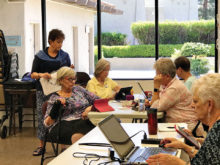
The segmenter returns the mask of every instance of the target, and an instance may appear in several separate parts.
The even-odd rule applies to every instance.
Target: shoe
[[[42,147],[39,147],[33,152],[33,156],[39,156],[43,154],[43,148]]]
[[[67,148],[62,148],[60,153],[64,152],[66,149]]]

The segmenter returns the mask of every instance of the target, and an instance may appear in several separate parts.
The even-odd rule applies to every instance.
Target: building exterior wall
[[[88,37],[88,33],[85,29],[89,27],[92,34],[94,33],[94,16],[95,12],[85,8],[83,9],[76,6],[70,5],[65,4],[47,0],[46,4],[47,8],[46,11],[47,19],[46,17],[47,35],[52,28],[57,28],[63,31],[65,35],[65,38],[62,49],[69,53],[72,63],[78,64],[76,70],[77,71],[84,71],[89,73],[89,64]],[[21,47],[15,47],[14,51],[18,53],[19,57],[19,71],[20,77],[26,72],[31,71],[32,63],[34,56],[33,49],[33,25],[37,25],[38,29],[35,37],[39,41],[36,52],[42,49],[42,45],[41,16],[41,0],[26,0],[25,2],[17,3],[19,2],[9,3],[6,1],[0,1],[0,17],[5,17],[5,19],[1,19],[0,26],[3,31],[7,36],[16,35],[20,35],[22,39],[22,43]],[[74,26],[78,31],[78,36],[77,41],[73,41],[73,32]],[[77,51],[73,51],[73,42],[78,42]],[[79,52],[77,58],[74,57],[74,52]],[[93,47],[90,46],[90,52],[93,52]],[[77,61],[74,61],[75,58]],[[94,42],[93,40],[90,41]]]
[[[119,9],[123,11],[123,15],[114,15],[106,13],[102,13],[102,32],[113,32],[122,33],[127,35],[127,40],[128,44],[135,44],[135,40],[132,34],[131,29],[130,27],[132,23],[138,21],[142,21],[146,20],[144,5],[144,0],[105,0],[105,1],[115,5],[117,9]]]

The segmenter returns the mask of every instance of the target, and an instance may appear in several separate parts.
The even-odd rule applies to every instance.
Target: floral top
[[[70,97],[68,98],[66,98],[66,106],[64,109],[64,111],[61,120],[68,120],[66,121],[81,119],[82,115],[82,114],[86,108],[92,105],[95,99],[98,99],[98,97],[92,93],[83,88],[79,86],[74,86],[72,90],[72,93]],[[53,93],[48,101],[47,110],[44,119],[46,119],[49,115],[55,101],[60,98],[59,94],[57,93]],[[57,124],[57,122],[56,121],[53,125],[53,126]]]
[[[211,130],[209,131],[205,140],[202,146],[193,159],[192,158],[191,165],[220,165],[220,120],[218,120],[213,126]]]

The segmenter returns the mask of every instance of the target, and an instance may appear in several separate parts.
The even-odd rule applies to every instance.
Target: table
[[[21,131],[23,119],[23,114],[22,109],[24,106],[24,105],[28,103],[26,99],[24,102],[23,97],[26,96],[26,98],[32,98],[30,99],[35,100],[35,95],[36,91],[35,86],[32,82],[25,82],[19,81],[12,79],[14,80],[9,80],[5,82],[4,81],[4,85],[5,97],[7,98],[5,101],[7,109],[9,108],[10,112],[9,127],[9,136],[11,133],[12,127],[13,125],[13,132],[14,136],[16,132],[15,129],[15,114],[18,110],[19,116],[19,128]],[[35,106],[35,101],[33,101],[32,107],[33,111],[33,125],[35,129],[35,110],[36,104]]]
[[[133,108],[129,107],[122,107],[122,103],[117,101],[111,100],[110,102],[109,100],[109,105],[113,107],[114,109],[114,111],[104,112],[94,112],[92,111],[88,113],[88,117],[93,124],[96,125],[97,125],[98,122],[110,115],[113,114],[117,117],[121,119],[121,118],[128,119],[147,119],[147,112],[145,111],[136,111],[131,109]],[[157,117],[158,119],[162,119],[164,116],[164,112],[157,112]]]
[[[108,155],[108,149],[107,147],[103,147],[85,146],[77,145],[80,143],[92,143],[90,142],[97,143],[108,143],[106,139],[98,127],[96,127],[78,141],[65,150],[65,151],[48,163],[48,165],[59,165],[63,164],[68,165],[77,164],[83,164],[83,162],[84,158],[75,158],[71,155],[75,152],[94,153],[101,155],[106,156]],[[148,132],[148,128],[146,123],[122,123],[122,125],[125,130],[128,134],[130,136],[134,134],[140,130],[145,130],[147,134]],[[147,135],[151,138],[158,138],[171,137],[180,138],[183,142],[183,140],[180,135],[179,135],[175,132],[158,132],[158,134],[156,135]],[[132,138],[132,139],[136,146],[159,146],[157,145],[141,145],[141,140],[143,136],[143,133],[139,133],[138,135]],[[96,164],[103,162],[110,161],[110,159],[106,158],[102,158],[98,161],[94,162],[92,162],[93,165]],[[159,123],[158,126],[159,127],[162,125],[167,124],[167,126],[174,126],[175,123]],[[181,150],[178,150],[178,152],[177,156],[180,157],[181,154]],[[112,165],[116,165],[120,164],[116,162],[114,163],[109,163]]]

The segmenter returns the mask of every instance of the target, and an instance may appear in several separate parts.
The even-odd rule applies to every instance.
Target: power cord
[[[144,138],[147,138],[147,135],[145,131],[143,130],[141,130],[139,131],[133,135],[122,141],[110,140],[112,143],[121,144],[127,143],[129,140],[141,132],[144,132]]]
[[[73,157],[78,158],[85,158],[83,162],[83,165],[87,165],[87,162],[89,161],[89,164],[88,165],[92,165],[90,164],[94,161],[97,161],[101,158],[110,158],[108,156],[104,156],[96,154],[90,153],[76,152],[74,154],[73,152]],[[95,158],[92,160],[88,161],[90,160],[87,159],[91,158],[89,159]]]

